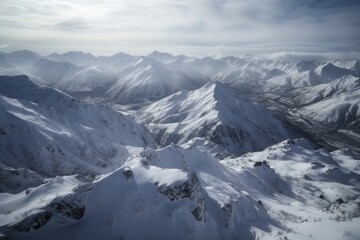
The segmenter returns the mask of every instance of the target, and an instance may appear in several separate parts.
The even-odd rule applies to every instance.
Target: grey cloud
[[[0,37],[6,38],[9,43],[16,38],[19,42],[26,42],[30,34],[32,41],[27,43],[31,48],[37,40],[52,42],[57,48],[62,40],[73,41],[72,48],[63,50],[76,50],[86,45],[92,52],[90,39],[95,35],[99,36],[93,48],[100,44],[108,51],[118,49],[120,44],[124,51],[128,48],[148,49],[152,50],[161,46],[163,50],[187,49],[205,54],[214,51],[254,52],[265,53],[277,51],[347,52],[360,51],[360,30],[360,19],[357,15],[360,11],[360,2],[345,0],[259,0],[255,2],[251,0],[170,0],[124,1],[110,0],[106,1],[64,0],[60,1],[52,0],[40,0],[31,2],[23,0],[3,0],[0,6],[9,6],[8,15],[0,14]],[[32,29],[26,35],[22,34],[23,29]],[[8,32],[11,27],[11,34],[7,36],[3,33]],[[53,39],[53,35],[57,35],[57,39]]]
[[[91,25],[89,24],[84,20],[80,18],[73,18],[71,19],[70,19],[53,24],[53,26],[54,28],[63,30],[70,31],[83,30],[91,28]]]
[[[279,60],[298,60],[296,61],[303,60],[320,60],[339,59],[343,59],[356,60],[360,59],[360,52],[350,52],[348,53],[336,52],[312,53],[306,52],[278,52],[280,53],[275,53],[264,55],[260,55],[260,57]]]
[[[10,44],[2,44],[1,43],[0,48],[5,48],[10,46]]]
[[[0,27],[4,27],[17,28],[27,28],[27,27],[24,23],[13,20],[0,19]]]

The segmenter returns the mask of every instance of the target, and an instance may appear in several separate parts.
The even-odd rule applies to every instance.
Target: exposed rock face
[[[53,217],[53,213],[49,211],[42,211],[37,214],[33,215],[31,215],[20,222],[14,226],[14,229],[17,231],[24,232],[28,232],[32,230],[36,230],[39,229],[49,222],[52,217]]]
[[[174,184],[171,186],[165,186],[163,185],[158,187],[158,191],[163,194],[165,195],[172,201],[185,198],[193,198],[196,192],[199,190],[200,186],[200,182],[195,173],[191,173],[189,178],[187,181],[179,183]]]
[[[72,203],[67,203],[63,201],[60,202],[51,204],[51,207],[55,213],[60,214],[73,219],[78,220],[82,218],[84,216],[85,212],[85,207],[81,206],[76,205],[78,204]]]
[[[52,219],[61,224],[67,223],[69,219],[72,220],[78,220],[82,219],[85,213],[85,201],[87,192],[92,189],[92,184],[84,184],[74,189],[74,192],[70,194],[56,198],[46,206],[39,210],[39,212],[35,214],[31,214],[18,223],[13,227],[14,230],[20,232],[29,232],[33,230],[38,230],[44,226]]]
[[[221,124],[219,124],[212,128],[209,133],[209,138],[215,143],[224,146],[228,146],[231,144],[235,144],[239,145],[239,148],[242,144],[242,142],[248,134],[242,130],[237,128],[233,128],[227,125]]]
[[[269,168],[269,166],[267,162],[268,161],[263,160],[265,161],[258,161],[254,163],[254,167],[258,167],[263,165],[267,168]]]
[[[206,221],[206,214],[205,216],[206,209],[206,205],[205,207],[204,202],[200,201],[202,202],[197,202],[202,206],[199,206],[193,209],[193,211],[191,212],[197,221],[202,221],[202,220]]]
[[[132,168],[126,167],[122,170],[124,171],[122,172],[126,179],[126,180],[131,179],[133,179],[133,173],[131,169]]]
[[[231,223],[232,214],[233,210],[233,205],[230,203],[226,203],[221,209],[223,210],[224,214],[225,223],[225,227],[229,227]]]
[[[204,199],[201,193],[201,185],[199,180],[197,176],[194,172],[188,173],[188,180],[168,186],[163,185],[158,187],[158,191],[166,196],[172,201],[188,198],[195,202],[195,207],[191,212],[197,221],[202,221],[202,220],[206,221],[206,207]]]

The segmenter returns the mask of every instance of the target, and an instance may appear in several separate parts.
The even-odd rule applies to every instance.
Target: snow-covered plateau
[[[57,53],[45,56],[24,50],[11,53],[0,53],[0,239],[125,239],[276,239],[280,240],[303,239],[355,240],[360,238],[360,61],[343,59],[315,60],[277,60],[251,56],[214,58],[210,57],[199,58],[182,55],[178,56],[155,51],[147,56],[136,56],[120,53],[108,57],[79,52]]]

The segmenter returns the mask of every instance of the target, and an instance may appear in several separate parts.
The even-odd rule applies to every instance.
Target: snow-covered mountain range
[[[108,57],[79,52],[57,53],[44,56],[25,50],[11,53],[0,53],[0,239],[325,239],[359,239],[360,217],[360,61],[340,59],[324,61],[304,59],[300,61],[278,60],[249,56],[224,58],[175,56],[155,51],[147,56],[136,56],[120,53]]]
[[[0,163],[15,169],[26,169],[47,177],[54,177],[60,175],[82,174],[83,175],[100,174],[120,167],[128,156],[147,146],[156,146],[154,139],[144,127],[137,124],[131,117],[123,115],[106,106],[99,106],[82,103],[63,93],[51,88],[40,86],[30,81],[29,77],[23,76],[9,77],[4,75],[0,80],[0,117],[1,145]],[[11,191],[17,191],[14,187]]]
[[[229,88],[220,83],[209,83],[198,89],[191,91],[182,91],[171,95],[148,106],[140,110],[136,113],[136,117],[139,122],[144,124],[154,135],[158,143],[164,146],[174,143],[184,143],[194,138],[198,137],[207,139],[215,144],[225,148],[228,152],[238,155],[247,152],[261,150],[268,146],[289,138],[293,138],[297,135],[277,117],[266,109],[239,96]]]

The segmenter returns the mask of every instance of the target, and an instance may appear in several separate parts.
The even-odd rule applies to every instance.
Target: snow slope
[[[297,88],[293,90],[289,93],[292,99],[291,99],[296,105],[300,106],[318,102],[324,99],[333,97],[334,96],[345,93],[349,93],[360,90],[360,82],[359,78],[351,75],[347,75],[329,83],[322,84],[312,87],[301,88]]]
[[[116,82],[108,89],[105,95],[117,102],[124,103],[143,103],[160,99],[180,90],[190,90],[198,88],[205,84],[204,79],[193,79],[186,75],[186,74],[179,71],[174,71],[169,69],[162,63],[156,60],[145,57],[140,57],[137,62],[123,71]]]
[[[211,84],[209,83],[199,89],[191,91],[181,91],[152,104],[140,110],[136,114],[136,119],[141,123],[145,124],[161,145],[165,146],[171,143],[184,143],[196,137],[204,137],[219,145],[223,146],[226,150],[233,154],[240,154],[251,151],[263,149],[268,146],[294,136],[293,132],[286,127],[276,116],[262,107],[236,95],[232,90],[220,84]]]
[[[284,115],[291,123],[299,127],[317,139],[326,143],[333,147],[342,148],[346,147],[358,151],[360,150],[359,125],[359,115],[360,83],[359,78],[352,75],[346,75],[328,83],[321,84],[311,87],[300,87],[284,92],[279,95],[273,94],[272,101],[269,105],[273,108],[284,108],[278,112]]]
[[[255,195],[263,204],[272,218],[276,219],[286,227],[281,231],[273,231],[269,234],[261,231],[256,231],[259,239],[357,239],[360,235],[358,226],[360,222],[360,193],[359,189],[360,183],[360,177],[359,158],[348,150],[341,150],[330,152],[323,149],[314,149],[309,142],[304,139],[297,139],[293,141],[288,140],[268,148],[261,152],[249,153],[237,159],[227,159],[223,161],[224,165],[242,173],[250,165],[273,169],[278,177],[284,181],[290,187],[292,194],[286,194],[286,189],[280,184],[272,185],[281,192],[274,194],[261,192],[260,195]],[[259,178],[259,182],[265,185],[273,183],[271,181],[263,181]],[[254,184],[250,180],[248,184]]]
[[[288,119],[316,137],[336,148],[350,148],[359,153],[360,151],[360,103],[359,99],[360,94],[360,90],[354,90],[356,91],[345,92],[299,108],[295,108],[288,111]]]
[[[172,55],[168,53],[162,53],[158,51],[157,52],[156,50],[146,56],[149,58],[151,58],[159,61],[166,64],[167,63],[169,63],[176,60],[176,59],[177,58]]]
[[[360,114],[359,61],[342,59],[325,61],[312,60],[288,61],[246,56],[221,58],[176,56],[155,51],[147,56],[133,56],[123,53],[107,56],[95,56],[89,53],[73,52],[44,56],[28,51],[0,54],[0,74],[13,76],[0,76],[0,239],[282,239],[339,239],[354,240],[360,238],[360,166]],[[304,131],[311,140],[293,138],[299,136],[293,125]],[[258,102],[275,111],[276,115],[253,101]],[[144,107],[135,112],[123,110]],[[88,102],[99,102],[107,105],[96,105]],[[317,148],[320,144],[328,149]],[[121,109],[123,114],[112,109]]]
[[[322,124],[331,128],[335,128],[359,121],[360,113],[360,103],[359,92],[354,92],[350,93],[340,94],[336,96],[301,108],[298,112],[302,117],[310,120],[319,124]]]
[[[65,78],[69,76],[71,76],[75,74],[82,69],[81,68],[81,67],[68,62],[56,62],[51,60],[45,59],[40,59],[40,60],[34,63],[31,70],[31,73],[37,77],[39,83],[49,86],[54,86],[58,84]]]
[[[269,231],[269,225],[279,226],[276,222],[269,218],[265,208],[245,190],[249,189],[238,180],[246,176],[234,172],[226,168],[207,154],[192,147],[169,146],[163,149],[156,150],[148,149],[141,154],[129,158],[123,167],[110,174],[102,176],[92,184],[85,196],[75,193],[69,193],[75,201],[67,202],[72,207],[69,211],[77,213],[79,209],[83,209],[84,214],[78,219],[74,219],[73,214],[69,213],[68,217],[54,207],[54,203],[62,203],[62,193],[69,191],[69,187],[74,185],[74,179],[62,179],[64,186],[58,197],[54,196],[54,188],[60,190],[60,186],[54,186],[60,179],[51,182],[34,189],[28,195],[24,192],[14,195],[0,194],[3,204],[16,198],[22,201],[14,204],[18,207],[16,211],[8,206],[0,205],[0,209],[10,209],[10,213],[3,217],[0,228],[5,234],[20,239],[24,238],[43,239],[50,237],[54,239],[74,238],[83,239],[95,238],[112,239],[120,238],[129,239],[231,239],[239,237],[249,239],[254,237],[250,226],[254,226],[265,231]],[[31,204],[29,199],[40,199],[45,197],[46,201],[39,205]],[[39,230],[34,230],[32,226],[34,219],[42,224]],[[30,214],[25,219],[20,215]],[[80,189],[78,184],[75,189]]]
[[[5,193],[0,193],[0,231],[6,236],[18,239],[100,239],[276,239],[355,239],[360,233],[357,226],[360,222],[359,198],[360,170],[355,157],[349,152],[344,151],[328,152],[323,149],[316,150],[304,138],[293,141],[288,140],[268,148],[261,152],[247,154],[239,158],[229,158],[219,162],[208,154],[186,144],[181,146],[175,145],[155,150],[149,148],[139,154],[131,156],[122,167],[109,174],[103,175],[90,184],[84,183],[73,177],[58,177],[38,187],[13,195]]]
[[[96,174],[112,170],[120,166],[127,156],[146,146],[154,146],[154,142],[152,137],[145,128],[137,124],[131,117],[120,114],[107,107],[82,103],[59,91],[34,84],[25,76],[12,77],[4,76],[0,78],[0,128],[1,132],[0,141],[2,147],[0,157],[1,163],[14,168],[26,168],[46,176],[53,176],[80,173]]]

